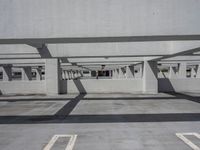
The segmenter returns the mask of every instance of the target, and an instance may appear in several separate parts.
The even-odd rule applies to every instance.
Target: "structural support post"
[[[143,66],[143,91],[144,93],[157,94],[158,92],[158,84],[157,75],[158,71],[157,66],[157,62],[153,61],[149,61],[145,60]]]
[[[68,71],[69,79],[70,81],[72,79],[72,75],[71,71]]]
[[[119,70],[119,75],[118,73],[119,77],[120,78],[124,78],[124,74],[123,73],[122,68],[117,69]]]
[[[58,59],[46,59],[45,73],[46,87],[46,93],[49,95],[55,95],[60,93],[60,86],[61,72],[60,63]]]
[[[196,71],[194,67],[192,67],[191,70],[191,78],[195,78],[196,76]]]
[[[197,66],[197,72],[196,70],[197,74],[196,72],[196,78],[200,78],[200,65]]]
[[[3,75],[3,81],[11,81],[12,79],[12,70],[11,66],[4,66],[2,67]]]
[[[114,70],[116,69],[112,70],[112,78],[115,79],[116,77],[116,70]]]
[[[183,62],[179,64],[179,70],[178,77],[181,78],[186,78],[186,74],[187,64],[186,62]]]
[[[22,80],[23,80],[27,81],[32,80],[32,68],[30,67],[23,67],[22,70]]]
[[[134,66],[126,66],[126,78],[134,78]]]
[[[169,73],[169,78],[176,78],[176,75],[175,70],[173,66],[170,66]]]
[[[36,80],[42,80],[42,72],[40,68],[37,68],[36,71]]]
[[[65,75],[65,70],[62,70],[62,80],[66,80]]]
[[[64,71],[65,76],[65,80],[68,80],[69,78],[67,70]]]
[[[119,77],[119,69],[116,69],[115,71],[116,77],[117,80]]]

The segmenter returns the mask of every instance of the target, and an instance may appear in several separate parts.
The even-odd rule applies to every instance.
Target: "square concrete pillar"
[[[36,80],[42,80],[42,70],[39,68],[37,68],[36,71]]]
[[[75,79],[78,78],[78,71],[74,71],[74,77]]]
[[[68,71],[69,80],[73,79],[72,78],[72,74],[71,71]]]
[[[119,67],[118,72],[118,78],[124,78],[124,75],[121,67],[120,69]]]
[[[191,70],[191,78],[195,78],[196,76],[196,71],[194,67],[192,67]]]
[[[172,66],[170,66],[169,71],[169,78],[176,78],[177,76],[175,70],[176,69]]]
[[[66,80],[65,75],[65,70],[62,70],[62,80]]]
[[[115,77],[117,80],[120,76],[119,75],[119,69],[115,69]]]
[[[179,65],[178,79],[179,78],[186,78],[186,77],[187,63],[185,62],[181,62]]]
[[[49,95],[55,95],[60,93],[60,88],[61,72],[60,63],[58,59],[46,59],[45,72],[46,88],[46,93]]]
[[[80,71],[80,74],[82,78],[83,76],[83,71]]]
[[[134,76],[135,78],[142,78],[142,70],[143,70],[143,66],[141,65],[141,66],[137,67],[137,69],[134,69],[136,71],[136,73],[134,73]],[[136,68],[136,67],[135,68]]]
[[[134,78],[134,66],[126,66],[126,78]]]
[[[68,80],[69,78],[68,71],[65,70],[64,72],[65,76],[65,80]]]
[[[196,74],[196,78],[200,78],[200,65],[197,66]]]
[[[22,80],[23,80],[27,81],[32,80],[32,68],[30,67],[24,67],[20,70],[22,70]]]
[[[12,79],[12,70],[11,66],[4,66],[2,67],[3,77],[3,81],[11,81]]]
[[[116,77],[116,70],[114,70],[116,69],[112,70],[112,78],[115,79]]]
[[[158,93],[158,82],[157,77],[158,71],[157,66],[157,62],[153,61],[146,61],[145,59],[143,66],[143,92],[146,93],[154,94]]]
[[[74,79],[74,75],[73,71],[70,71],[71,79]]]

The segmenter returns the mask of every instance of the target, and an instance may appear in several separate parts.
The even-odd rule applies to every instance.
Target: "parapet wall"
[[[97,79],[99,80],[93,79],[84,79],[80,80],[63,80],[61,83],[61,93],[131,93],[142,92],[142,79]]]
[[[172,79],[166,78],[160,78],[162,79],[158,79],[158,82],[159,92],[174,92],[172,91],[179,92],[186,92],[184,91],[191,92],[200,92],[200,78],[176,78]]]
[[[143,93],[143,83],[142,79],[97,79],[99,80],[93,79],[83,79],[79,80],[61,80],[60,83],[60,92],[61,94],[78,93]],[[45,80],[43,81],[4,81],[0,82],[0,94],[8,94],[47,94]],[[163,79],[158,79],[158,84],[159,92],[170,92],[174,91],[179,92],[186,92],[184,91],[193,92],[200,92],[200,79],[198,78],[189,78],[175,79],[161,78]]]
[[[1,82],[0,83],[0,93],[4,95],[9,94],[42,94],[46,93],[46,88],[45,81],[3,81]]]

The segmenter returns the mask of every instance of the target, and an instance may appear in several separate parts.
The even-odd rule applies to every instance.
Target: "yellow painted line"
[[[66,150],[73,150],[73,148],[75,144],[77,137],[77,135],[54,135],[49,142],[44,148],[43,150],[51,150],[51,149],[55,143],[58,139],[59,138],[63,138],[64,137],[68,138],[69,136],[70,139],[68,143],[66,143],[67,145],[65,149]]]

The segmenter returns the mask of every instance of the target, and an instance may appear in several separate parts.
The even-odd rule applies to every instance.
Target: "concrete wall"
[[[85,93],[137,93],[141,93],[143,89],[142,84],[142,79],[101,79],[95,80],[97,79],[82,79],[80,80],[61,80],[60,87],[61,93],[80,93],[78,92]],[[43,81],[1,81],[0,84],[0,94],[44,94],[46,93],[46,89],[45,80]],[[158,79],[158,83],[159,91],[162,92],[171,92],[169,91],[184,92],[186,91],[191,92],[200,92],[200,79],[196,78],[177,79],[173,79],[161,78],[163,79]]]
[[[45,94],[46,92],[46,88],[45,81],[1,81],[0,84],[0,93],[3,94]]]
[[[64,93],[104,93],[132,93],[141,92],[142,90],[142,79],[127,79],[129,80],[123,79],[97,79],[99,80],[93,79],[83,79],[81,80],[62,80],[61,83],[62,88],[61,92]]]
[[[161,78],[163,79],[158,79],[158,83],[159,91],[162,92],[170,92],[174,91],[179,92],[186,92],[184,91],[191,92],[200,92],[200,78],[181,78],[183,79],[173,78],[175,79]]]

